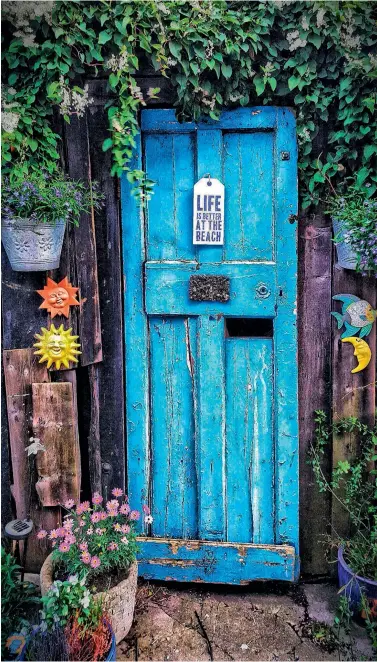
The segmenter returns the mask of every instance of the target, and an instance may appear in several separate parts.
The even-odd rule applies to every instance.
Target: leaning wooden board
[[[60,523],[60,508],[46,508],[42,509],[34,486],[36,478],[34,468],[34,454],[29,459],[25,448],[31,444],[30,439],[33,435],[31,423],[32,417],[32,405],[31,386],[33,382],[49,382],[49,375],[45,367],[39,365],[31,349],[4,350],[3,357],[9,434],[13,476],[13,483],[12,492],[15,502],[17,518],[24,518],[29,515],[34,523],[34,530],[29,540],[26,568],[30,571],[38,571],[47,553],[46,542],[36,539],[36,532],[39,528],[52,529]]]
[[[81,469],[79,444],[78,440],[74,396],[72,384],[68,382],[58,382],[54,383],[32,383],[33,430],[34,436],[38,438],[45,448],[44,452],[39,452],[36,457],[36,465],[38,476],[38,480],[35,486],[42,505],[50,507],[62,505],[69,499],[74,499],[76,503],[80,498]]]

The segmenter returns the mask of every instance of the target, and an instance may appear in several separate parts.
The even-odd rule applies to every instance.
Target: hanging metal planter
[[[344,236],[345,229],[342,225],[342,222],[333,218],[332,220],[333,226],[334,236],[338,237],[338,241],[336,242],[337,256],[338,259],[337,262],[340,267],[345,269],[356,270],[357,261],[357,257],[356,253],[350,245],[350,244],[342,240],[343,234]]]
[[[29,272],[51,270],[59,267],[60,259],[66,224],[65,222],[49,223],[42,223],[29,219],[18,218],[10,220],[6,219],[2,220],[2,241],[13,271]]]

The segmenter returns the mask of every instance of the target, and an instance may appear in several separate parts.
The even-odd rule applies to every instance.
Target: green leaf
[[[364,148],[364,158],[368,161],[373,154],[377,154],[377,145],[366,145]]]
[[[277,86],[277,80],[273,77],[269,77],[268,80],[268,82],[272,90],[275,91]]]
[[[232,75],[232,67],[229,65],[224,64],[226,63],[222,63],[221,67],[221,71],[223,75],[226,79],[229,79]]]
[[[180,44],[176,42],[172,41],[170,41],[169,44],[169,49],[171,53],[176,59],[180,59],[181,52],[181,48],[182,48]]]
[[[11,86],[16,82],[18,78],[18,74],[14,72],[8,77],[8,84]]]
[[[264,92],[265,88],[265,84],[261,76],[259,75],[258,75],[253,79],[255,88],[258,96],[259,96]]]
[[[106,138],[102,145],[102,151],[104,151],[104,152],[110,149],[113,145],[113,140],[110,138]]]
[[[322,42],[320,35],[317,35],[313,33],[309,35],[308,34],[307,41],[309,42],[316,46],[317,49],[319,49],[321,45],[321,40]]]
[[[288,87],[291,91],[297,87],[300,79],[295,76],[291,76],[288,80]]]
[[[358,173],[357,175],[356,182],[357,185],[360,186],[362,185],[369,175],[369,169],[365,167],[363,167]]]
[[[99,33],[98,39],[98,43],[100,44],[104,44],[111,40],[112,38],[112,33],[108,31],[104,30]]]

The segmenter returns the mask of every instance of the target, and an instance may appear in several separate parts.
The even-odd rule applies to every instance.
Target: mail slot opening
[[[264,318],[226,318],[225,323],[225,337],[245,337],[272,338],[273,334],[273,320]]]

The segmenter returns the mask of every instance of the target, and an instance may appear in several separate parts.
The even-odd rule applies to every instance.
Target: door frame
[[[141,132],[191,132],[215,129],[240,131],[245,130],[274,131],[275,204],[276,238],[275,248],[277,301],[278,311],[274,319],[275,413],[275,529],[276,542],[272,545],[240,544],[148,538],[148,531],[143,521],[139,522],[140,574],[146,577],[191,581],[204,573],[203,580],[230,583],[241,583],[256,579],[277,578],[295,581],[299,574],[299,493],[298,396],[297,331],[296,325],[297,259],[296,217],[298,204],[296,123],[293,113],[289,108],[264,107],[252,107],[223,112],[219,121],[180,124],[176,119],[174,110],[143,110],[141,114]],[[124,283],[124,307],[126,375],[127,478],[131,475],[133,488],[128,491],[131,503],[142,505],[148,501],[150,436],[149,420],[148,365],[149,340],[144,298],[144,264],[146,260],[145,228],[142,209],[138,207],[127,178],[124,174],[121,181],[122,231]],[[142,169],[142,139],[138,134],[130,168]],[[211,560],[219,553],[222,546],[222,567],[229,568],[229,575],[224,579],[219,578]],[[231,568],[234,564],[243,570],[233,574]]]

